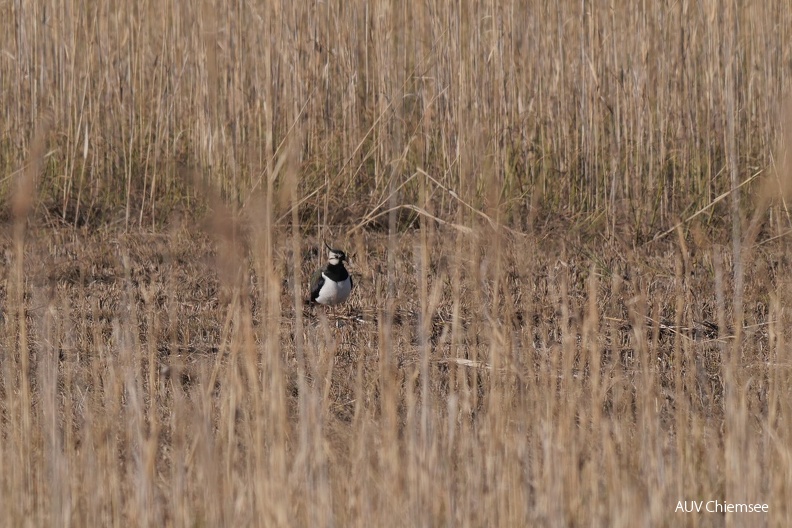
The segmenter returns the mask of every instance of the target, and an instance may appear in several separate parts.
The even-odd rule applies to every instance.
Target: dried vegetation
[[[792,13],[784,2],[514,2],[247,2],[103,2],[35,0],[0,4],[0,161],[3,197],[0,350],[0,508],[4,525],[147,526],[569,526],[788,525],[792,517],[792,374],[788,306],[792,299],[784,99],[789,87]],[[322,262],[321,239],[348,250],[357,289],[337,315],[304,306],[307,276]],[[768,503],[770,513],[748,516],[674,513],[679,500]]]

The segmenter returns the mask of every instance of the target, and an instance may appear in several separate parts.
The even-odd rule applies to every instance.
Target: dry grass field
[[[784,0],[759,2],[427,1],[416,4],[366,0],[298,2],[15,0],[0,3],[0,249],[0,523],[4,526],[774,526],[792,525],[792,319],[792,268],[787,106],[792,68],[792,11]],[[324,260],[323,239],[348,252],[356,289],[335,315],[306,305],[308,277]],[[767,503],[767,513],[681,513],[677,502]]]

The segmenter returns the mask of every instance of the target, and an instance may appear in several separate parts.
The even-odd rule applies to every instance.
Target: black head
[[[328,260],[331,265],[337,265],[347,260],[346,254],[343,251],[336,249],[331,248],[325,241],[325,245],[328,250]]]

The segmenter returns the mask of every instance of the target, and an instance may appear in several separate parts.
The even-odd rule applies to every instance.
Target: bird
[[[332,248],[325,242],[328,252],[328,264],[313,274],[311,278],[309,305],[320,304],[327,306],[334,306],[345,302],[349,297],[353,287],[353,280],[343,263],[348,259],[343,251]]]

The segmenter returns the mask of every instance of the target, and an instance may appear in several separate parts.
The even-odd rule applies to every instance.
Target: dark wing
[[[354,288],[354,284],[351,273],[350,275],[349,273],[350,287],[350,291]]]
[[[325,280],[322,273],[323,270],[318,270],[313,274],[311,278],[310,289],[310,302],[314,303],[318,297]]]

